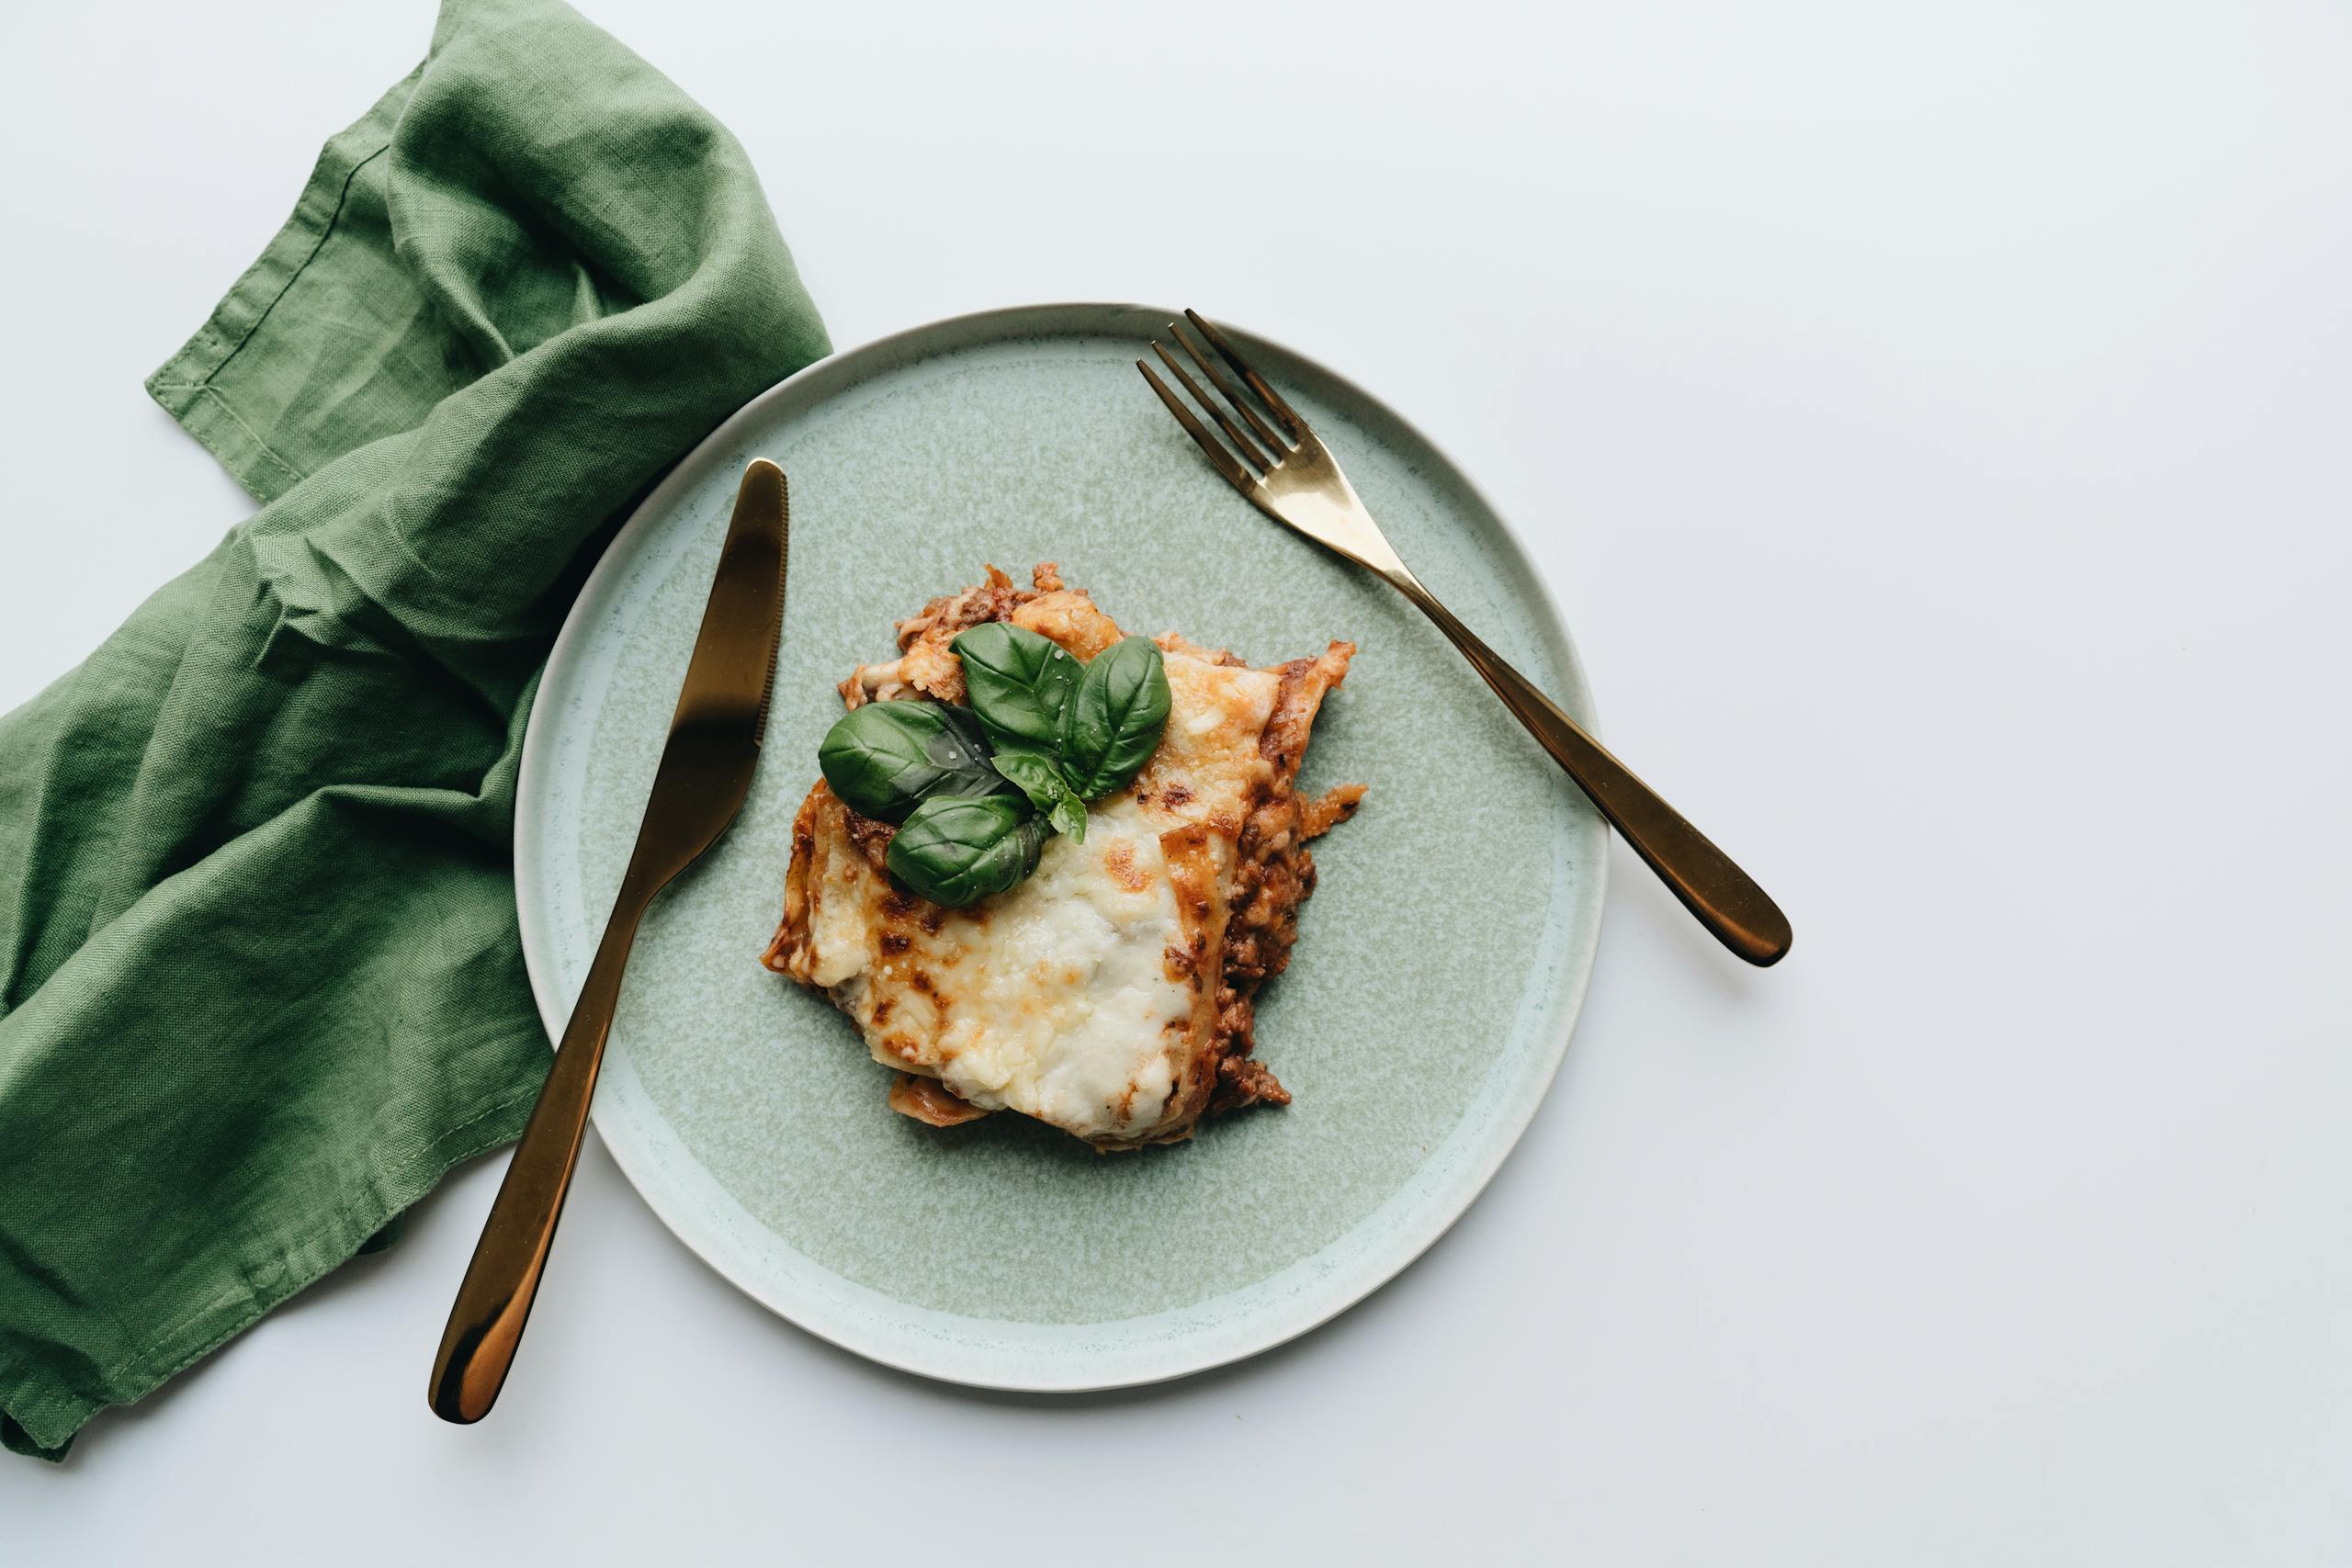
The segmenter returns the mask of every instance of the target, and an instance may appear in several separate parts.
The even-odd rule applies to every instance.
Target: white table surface
[[[525,1353],[494,1418],[459,1432],[425,1412],[426,1364],[502,1162],[478,1162],[420,1209],[404,1247],[349,1268],[139,1408],[100,1416],[62,1470],[0,1459],[0,1556],[28,1563],[859,1559],[1423,1562],[1506,1549],[1599,1564],[2313,1564],[2352,1562],[2352,758],[2343,683],[2352,670],[2352,13],[2335,4],[1650,0],[1580,6],[809,6],[593,0],[589,10],[713,108],[748,145],[838,343],[1000,302],[1080,298],[1190,302],[1296,344],[1389,396],[1476,474],[1534,550],[1583,649],[1611,742],[1775,890],[1800,934],[1781,970],[1752,974],[1717,953],[1620,846],[1590,1000],[1550,1100],[1488,1195],[1420,1264],[1341,1321],[1256,1362],[1158,1389],[1064,1401],[971,1393],[874,1369],[768,1316],[672,1241],[593,1142]],[[0,532],[0,708],[31,695],[250,507],[140,389],[283,220],[318,149],[422,52],[429,5],[36,6],[0,50],[9,525]]]

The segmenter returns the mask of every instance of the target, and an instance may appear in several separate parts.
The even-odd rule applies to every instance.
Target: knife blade
[[[745,468],[701,623],[638,838],[612,911],[544,1086],[487,1219],[445,1328],[427,1392],[430,1406],[444,1420],[469,1425],[488,1413],[502,1389],[528,1316],[573,1174],[628,958],[640,921],[657,894],[727,832],[749,795],[765,727],[782,629],[788,547],[788,495],[785,472],[773,462],[756,458]]]

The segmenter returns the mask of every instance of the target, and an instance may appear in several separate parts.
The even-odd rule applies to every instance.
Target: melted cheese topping
[[[1035,874],[1001,900],[965,959],[979,972],[939,1043],[946,1085],[975,1104],[1012,1107],[1073,1130],[1109,1134],[1158,1121],[1173,1083],[1168,1031],[1183,1031],[1193,1011],[1191,987],[1169,976],[1163,954],[1182,935],[1174,895],[1162,865],[1158,837],[1131,799],[1091,815],[1084,845],[1058,837],[1050,840]]]
[[[1083,845],[1058,835],[1047,841],[1033,876],[977,909],[948,912],[935,933],[887,915],[888,883],[854,852],[831,856],[811,917],[812,981],[830,987],[858,1022],[876,1060],[934,1077],[975,1106],[1020,1111],[1089,1138],[1124,1138],[1160,1119],[1182,1066],[1195,1002],[1190,975],[1171,971],[1165,954],[1186,939],[1156,825],[1131,795],[1121,795],[1091,810]]]

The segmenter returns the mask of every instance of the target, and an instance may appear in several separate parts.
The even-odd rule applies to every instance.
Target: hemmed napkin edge
[[[340,217],[353,180],[368,164],[390,150],[394,127],[426,67],[422,63],[384,94],[357,121],[325,142],[290,216],[189,340],[143,383],[147,392],[187,432],[218,458],[245,491],[265,506],[307,476],[276,450],[211,383],[212,378],[241,350],[280,299],[318,254]]]

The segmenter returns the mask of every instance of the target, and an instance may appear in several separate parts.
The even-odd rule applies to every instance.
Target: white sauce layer
[[[1122,796],[1091,810],[1083,845],[1057,836],[1048,840],[1034,875],[993,902],[985,926],[967,935],[948,987],[956,998],[939,1044],[944,1083],[973,1104],[1022,1111],[1086,1135],[1107,1135],[1158,1120],[1173,1086],[1166,1031],[1190,1022],[1193,991],[1168,975],[1164,950],[1183,941],[1174,895],[1165,870],[1156,829],[1130,797]],[[1115,855],[1128,867],[1125,882],[1109,868]]]

